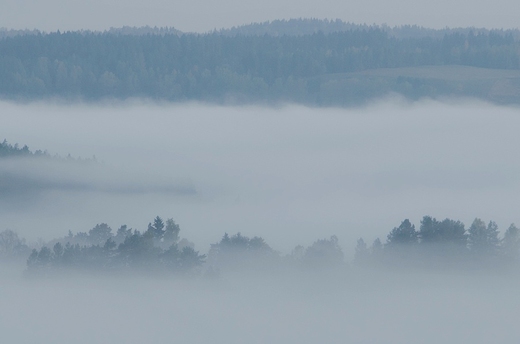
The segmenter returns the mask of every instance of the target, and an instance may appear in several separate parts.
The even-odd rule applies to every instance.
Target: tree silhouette
[[[354,262],[358,265],[365,265],[367,264],[370,257],[370,252],[365,241],[361,238],[357,240],[357,244],[355,249],[355,253]]]
[[[504,254],[507,258],[513,261],[517,262],[520,257],[520,230],[516,227],[514,223],[509,226],[509,227],[504,234],[504,237],[502,241],[502,245]]]
[[[469,234],[468,239],[469,247],[472,252],[479,255],[496,255],[498,251],[499,247],[498,231],[498,227],[496,223],[492,221],[486,226],[484,222],[480,218],[476,218],[468,230]]]
[[[310,246],[306,249],[305,254],[303,258],[303,262],[310,267],[336,267],[344,264],[344,256],[343,252],[338,243],[338,238],[334,235],[327,239],[320,239],[316,241]]]
[[[405,219],[399,227],[395,227],[387,236],[387,246],[408,245],[413,245],[418,243],[418,234],[414,227],[408,219]]]

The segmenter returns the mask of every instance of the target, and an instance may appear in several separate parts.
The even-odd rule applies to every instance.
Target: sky
[[[303,18],[338,19],[355,23],[399,25],[412,24],[433,28],[455,27],[518,28],[517,14],[520,10],[520,2],[508,0],[440,0],[436,1],[424,0],[367,0],[363,1],[343,0],[266,0],[262,1],[244,0],[177,0],[173,1],[161,0],[135,1],[111,0],[80,1],[76,0],[0,0],[0,27],[15,29],[37,29],[45,31],[90,29],[91,30],[105,30],[111,27],[132,26],[143,26],[174,27],[182,31],[201,32],[240,25],[278,19]]]

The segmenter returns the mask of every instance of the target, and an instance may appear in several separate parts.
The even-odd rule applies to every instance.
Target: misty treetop
[[[393,34],[383,27],[350,25],[343,30],[334,29],[339,22],[321,22],[322,30],[301,35],[281,34],[246,35],[243,28],[233,35],[226,31],[203,34],[186,34],[165,30],[157,34],[126,34],[116,31],[100,33],[92,32],[79,32],[24,34],[7,36],[0,40],[0,96],[12,99],[33,99],[58,96],[73,99],[97,100],[103,98],[118,98],[143,97],[173,101],[200,100],[219,102],[234,101],[272,102],[291,101],[319,105],[342,105],[359,102],[390,92],[399,92],[409,97],[434,96],[459,92],[477,96],[490,96],[491,85],[454,83],[441,77],[439,81],[417,77],[407,78],[384,78],[348,74],[362,71],[392,68],[426,66],[460,65],[496,69],[520,69],[519,44],[512,32],[494,31],[445,31],[441,37],[421,28],[408,27],[409,34]],[[286,25],[286,30],[308,24],[296,21]]]
[[[172,219],[164,220],[157,215],[144,232],[122,225],[115,232],[105,223],[98,224],[87,232],[70,233],[64,237],[52,240],[33,249],[12,230],[0,231],[0,260],[5,261],[14,261],[27,258],[27,270],[29,274],[43,275],[58,271],[69,271],[115,273],[129,272],[181,276],[201,276],[215,277],[223,273],[285,272],[294,269],[305,272],[320,271],[347,271],[349,266],[337,237],[332,235],[329,239],[319,239],[307,247],[298,244],[291,253],[284,255],[275,250],[260,237],[256,236],[251,238],[240,233],[232,235],[225,233],[217,243],[211,245],[207,255],[195,250],[195,245],[186,239],[180,239],[180,226]],[[520,230],[512,223],[500,238],[497,224],[493,220],[486,223],[477,217],[467,230],[462,222],[449,219],[439,220],[430,216],[424,216],[418,228],[407,219],[389,232],[384,244],[377,238],[370,247],[361,237],[357,242],[353,264],[361,268],[374,267],[412,269],[449,269],[459,271],[468,271],[478,269],[509,269],[518,270],[520,266]]]
[[[223,268],[244,269],[249,269],[253,266],[260,267],[265,267],[278,262],[280,257],[279,253],[274,250],[260,237],[256,237],[250,238],[239,233],[229,236],[226,232],[219,242],[211,245],[208,255],[208,262],[214,271],[218,271]]]
[[[127,272],[181,276],[191,276],[202,275],[214,278],[222,273],[234,272],[277,271],[282,268],[294,267],[315,270],[345,267],[344,255],[336,237],[317,240],[310,247],[297,246],[291,254],[284,256],[270,247],[263,238],[257,236],[250,238],[239,233],[230,236],[226,232],[219,242],[211,245],[207,256],[196,251],[193,243],[179,237],[180,227],[173,219],[162,220],[158,215],[148,226],[147,230],[143,232],[129,228],[124,224],[115,232],[105,223],[98,224],[88,231],[74,234],[70,231],[67,236],[50,241],[37,248],[33,248],[27,260],[27,274],[41,276],[60,271],[115,273]],[[4,257],[19,257],[22,253],[27,255],[30,249],[14,232],[7,230],[0,234],[0,239],[5,237],[11,240],[0,240],[0,250]]]
[[[201,255],[194,249],[194,245],[185,239],[179,240],[179,227],[172,219],[168,219],[165,224],[161,218],[157,216],[144,233],[134,230],[124,225],[119,228],[115,235],[107,224],[103,223],[97,225],[87,232],[80,232],[74,235],[70,230],[68,236],[50,242],[39,249],[33,249],[27,261],[28,273],[44,274],[48,272],[63,270],[72,270],[98,272],[116,272],[131,271],[173,273],[185,275],[195,273],[201,267],[205,260],[205,255]]]
[[[52,155],[46,150],[43,151],[38,149],[38,150],[31,151],[27,145],[23,145],[21,148],[18,143],[10,144],[5,138],[0,144],[0,158],[21,157],[40,157],[57,160],[63,161],[86,162],[97,162],[95,155],[90,158],[82,159],[81,157],[77,158],[72,157],[69,153],[66,157],[64,157],[57,154]]]
[[[25,239],[19,237],[18,233],[8,229],[0,232],[0,260],[4,261],[8,261],[22,259],[26,259],[28,253],[31,251],[29,247],[26,243]]]
[[[4,139],[0,144],[0,202],[11,202],[22,199],[26,200],[36,197],[46,191],[59,189],[76,188],[87,188],[83,177],[77,179],[79,182],[68,180],[62,175],[61,179],[57,181],[47,175],[49,170],[58,171],[64,171],[65,166],[73,168],[74,172],[78,176],[88,168],[98,168],[102,166],[95,157],[85,159],[72,157],[70,154],[64,157],[56,154],[52,156],[48,151],[37,150],[33,151],[26,145],[21,147],[17,144],[10,144]],[[25,173],[29,171],[36,171],[37,174]],[[9,163],[5,163],[8,159]]]
[[[5,139],[0,144],[0,158],[4,157],[25,156],[49,156],[48,152],[39,150],[32,152],[27,145],[20,147],[17,143],[13,145],[8,143]]]
[[[518,265],[520,256],[520,230],[512,223],[500,239],[497,225],[493,220],[486,223],[477,217],[467,230],[462,222],[449,219],[440,221],[430,216],[424,216],[420,224],[419,230],[406,218],[398,227],[394,227],[387,236],[386,243],[382,244],[380,239],[376,239],[370,249],[362,238],[358,240],[355,252],[355,263],[361,266],[385,266],[392,265],[406,267],[429,267],[458,269],[463,268],[506,268]]]

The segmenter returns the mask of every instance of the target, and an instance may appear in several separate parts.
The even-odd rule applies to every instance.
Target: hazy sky
[[[343,0],[266,0],[262,1],[254,0],[177,0],[173,1],[159,0],[138,1],[134,0],[93,0],[89,1],[67,0],[0,0],[0,27],[20,29],[61,30],[89,29],[100,30],[127,25],[132,26],[172,26],[184,31],[202,32],[214,29],[270,20],[309,17],[333,19],[337,18],[356,23],[399,25],[404,24],[416,24],[434,28],[468,26],[492,28],[518,28],[518,14],[520,10],[520,2],[508,0],[440,0],[436,1],[424,0],[367,0],[363,1]]]

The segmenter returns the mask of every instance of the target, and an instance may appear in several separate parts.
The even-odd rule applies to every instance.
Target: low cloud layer
[[[312,278],[287,281],[212,281],[182,282],[165,279],[155,280],[129,279],[79,279],[27,280],[22,283],[2,282],[2,306],[0,310],[2,337],[10,341],[54,343],[68,343],[116,342],[139,343],[146,341],[157,343],[168,343],[173,341],[199,343],[211,342],[224,343],[317,343],[388,343],[419,342],[423,343],[456,342],[480,343],[517,341],[519,336],[516,320],[520,303],[515,295],[519,283],[509,280],[476,277],[422,276],[369,277],[357,276],[355,280],[337,280],[332,285],[327,280]]]
[[[502,232],[513,222],[517,222],[516,199],[519,189],[520,161],[517,150],[520,138],[515,131],[519,124],[516,108],[499,107],[477,102],[443,103],[426,101],[410,104],[390,100],[366,108],[352,109],[315,109],[293,106],[277,108],[245,107],[214,107],[202,105],[171,105],[131,104],[100,106],[1,103],[2,137],[13,143],[27,144],[32,149],[46,149],[52,154],[88,157],[95,155],[102,164],[84,168],[79,165],[68,168],[66,163],[35,166],[29,161],[2,161],[0,171],[13,182],[3,181],[3,189],[13,193],[18,184],[22,189],[34,185],[48,189],[43,198],[32,199],[35,203],[30,208],[19,204],[2,210],[3,225],[30,239],[56,237],[72,231],[84,231],[103,221],[114,227],[125,224],[138,229],[146,228],[146,220],[156,216],[173,217],[202,249],[219,240],[224,232],[263,236],[277,250],[288,252],[297,244],[308,245],[318,237],[338,236],[348,255],[357,238],[362,237],[369,241],[383,236],[406,217],[416,224],[425,215],[458,219],[469,225],[475,217],[497,221]]]
[[[388,100],[362,109],[314,109],[292,106],[277,108],[241,107],[214,107],[197,104],[164,105],[138,103],[100,106],[0,103],[1,139],[28,145],[32,149],[46,149],[52,154],[95,157],[101,162],[87,165],[63,161],[20,159],[0,159],[1,225],[31,240],[64,237],[68,231],[87,231],[102,221],[116,229],[121,223],[142,231],[156,215],[173,218],[202,255],[227,232],[262,237],[275,249],[287,254],[298,244],[308,247],[317,239],[337,235],[349,262],[356,240],[362,236],[369,242],[379,236],[384,243],[386,234],[406,217],[418,225],[423,215],[464,220],[467,228],[475,217],[496,221],[502,233],[511,222],[519,222],[516,199],[520,190],[519,124],[518,109],[468,101],[459,103],[420,102],[411,104]],[[0,264],[0,334],[10,342],[75,343],[109,342],[280,343],[425,343],[456,342],[479,343],[518,341],[518,275],[494,270],[362,269],[346,264],[330,270],[313,269],[263,270],[255,267],[235,275],[222,272],[221,278],[181,278],[164,275],[112,274],[108,277],[71,272],[32,278],[22,265]]]
[[[165,194],[195,194],[195,189],[187,181],[171,180],[165,179],[151,171],[146,175],[130,170],[118,169],[96,161],[85,161],[46,157],[16,157],[3,160],[0,166],[0,200],[15,199],[21,197],[42,197],[45,193],[55,191],[70,193],[91,192],[95,193],[136,194],[152,193]]]

